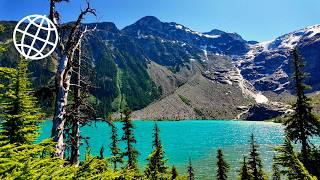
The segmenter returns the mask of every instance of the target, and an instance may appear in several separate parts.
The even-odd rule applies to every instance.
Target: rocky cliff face
[[[320,25],[315,25],[281,36],[274,40],[266,42],[250,45],[250,50],[242,57],[238,59],[242,75],[254,85],[257,90],[264,91],[273,91],[279,93],[286,91],[290,91],[290,77],[292,72],[291,61],[291,52],[293,48],[298,48],[306,63],[305,71],[311,74],[309,78],[308,78],[306,83],[312,86],[314,91],[320,89],[320,81],[316,78],[320,75],[317,70],[320,66],[319,56],[320,44]]]

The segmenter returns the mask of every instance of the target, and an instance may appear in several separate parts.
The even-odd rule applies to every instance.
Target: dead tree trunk
[[[56,146],[56,150],[55,154],[60,157],[63,158],[64,153],[63,148],[64,150],[64,142],[63,135],[65,120],[64,116],[66,112],[65,109],[66,104],[67,106],[68,91],[69,93],[71,75],[68,75],[65,73],[68,61],[68,57],[66,56],[62,56],[59,61],[59,65],[56,76],[56,83],[57,93],[56,97],[55,114],[53,119],[52,134],[53,140],[57,143]]]
[[[74,69],[75,73],[75,78],[76,80],[74,90],[74,106],[73,108],[75,113],[75,117],[72,122],[71,139],[72,137],[71,146],[71,155],[70,159],[71,163],[77,166],[79,165],[80,147],[80,115],[81,95],[81,88],[80,90],[81,84],[81,41],[77,50],[78,54],[77,55],[78,61]]]
[[[53,120],[52,133],[53,140],[57,143],[56,146],[56,150],[55,154],[63,159],[64,157],[64,137],[63,137],[65,122],[66,107],[68,103],[68,95],[70,87],[71,75],[73,67],[72,66],[72,62],[74,53],[84,33],[79,33],[80,25],[82,20],[86,14],[90,13],[95,15],[95,10],[89,7],[91,6],[87,2],[87,8],[80,13],[76,22],[71,28],[66,42],[64,42],[61,34],[59,34],[59,47],[60,51],[58,63],[59,63],[58,68],[56,74],[56,97],[55,112]],[[55,3],[62,0],[50,0],[50,16],[49,16],[58,28],[60,33],[63,27],[60,27],[59,20],[59,15],[55,8]]]

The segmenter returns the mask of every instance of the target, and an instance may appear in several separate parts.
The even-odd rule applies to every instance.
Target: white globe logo
[[[13,41],[16,48],[19,53],[27,59],[33,60],[37,60],[42,59],[50,55],[55,49],[57,45],[58,41],[58,33],[57,29],[50,19],[45,16],[39,15],[29,15],[20,20],[16,26],[13,33]]]

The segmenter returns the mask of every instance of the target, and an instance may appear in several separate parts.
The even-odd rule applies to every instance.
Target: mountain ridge
[[[251,118],[242,113],[248,111],[252,117],[256,117],[254,113],[259,108],[254,104],[270,104],[261,109],[272,108],[272,104],[277,104],[277,109],[282,109],[276,101],[282,98],[273,98],[284,93],[290,94],[290,49],[296,46],[300,48],[302,54],[311,65],[307,66],[307,70],[311,72],[312,77],[308,81],[315,87],[314,91],[320,88],[320,82],[315,78],[319,75],[315,68],[320,66],[316,59],[320,56],[318,52],[320,29],[319,25],[312,26],[314,32],[308,31],[312,28],[289,33],[269,42],[246,41],[236,33],[230,33],[215,29],[203,33],[192,30],[178,23],[172,22],[163,22],[153,16],[147,16],[122,29],[118,29],[114,23],[108,22],[83,24],[90,28],[97,27],[96,31],[88,34],[84,41],[85,53],[96,75],[88,75],[99,88],[91,92],[96,97],[94,101],[101,116],[118,111],[120,102],[136,111],[135,117],[143,119],[162,119],[175,118],[179,119],[202,118],[212,119],[217,118],[222,119]],[[51,84],[56,65],[55,54],[51,57],[37,62],[32,62],[29,69],[33,72],[34,86],[37,91]],[[17,56],[13,46],[10,42],[11,34],[15,22],[0,22],[6,25],[6,32],[0,35],[0,41],[9,42],[8,51],[0,56],[0,66],[14,66]],[[301,36],[298,42],[294,42],[296,36]],[[44,107],[51,106],[46,103],[42,103]],[[171,108],[166,107],[166,103],[171,104]],[[123,101],[118,100],[124,97]],[[157,111],[157,115],[152,115]],[[243,114],[242,118],[239,114]]]

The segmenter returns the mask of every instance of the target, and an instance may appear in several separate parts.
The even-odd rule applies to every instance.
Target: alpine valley
[[[306,61],[305,69],[310,75],[306,83],[314,88],[309,91],[311,96],[317,96],[316,92],[320,89],[319,72],[320,62],[320,25],[315,25],[289,33],[267,42],[246,41],[238,33],[230,33],[215,29],[209,32],[202,33],[194,31],[180,24],[172,22],[162,22],[154,16],[147,16],[120,30],[112,23],[108,22],[85,24],[92,29],[96,27],[96,31],[90,31],[86,36],[83,44],[86,63],[90,64],[91,69],[87,69],[88,78],[92,81],[95,87],[91,91],[90,101],[96,105],[100,117],[104,117],[110,113],[117,113],[121,107],[127,106],[134,110],[133,117],[137,119],[238,119],[257,120],[266,120],[286,113],[291,110],[289,105],[292,99],[290,81],[292,70],[290,53],[293,48],[297,47]],[[54,98],[54,74],[57,63],[56,59],[57,53],[49,58],[31,62],[29,69],[36,95],[48,114],[52,113]],[[0,21],[5,27],[5,32],[0,34],[0,41],[7,46],[7,51],[0,55],[0,66],[12,67],[16,65],[18,55],[13,45],[11,33],[16,23],[11,21]]]

